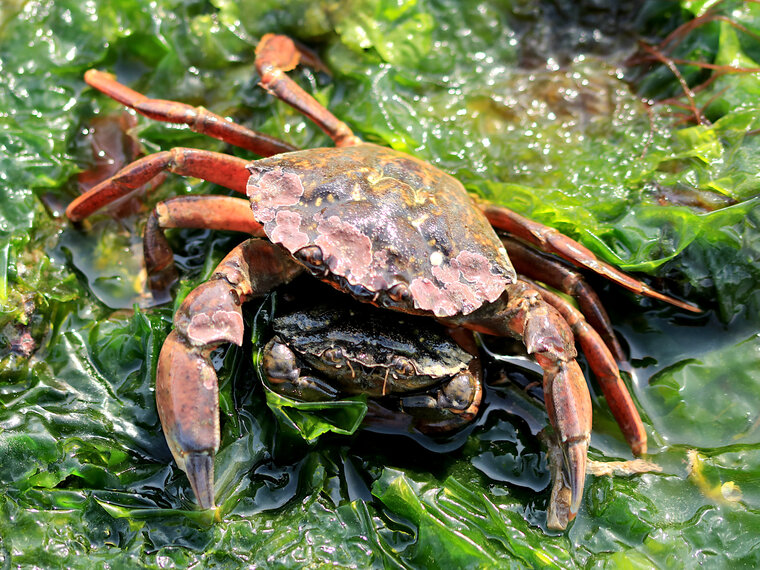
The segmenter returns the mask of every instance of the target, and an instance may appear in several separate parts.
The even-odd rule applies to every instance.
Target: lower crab
[[[636,454],[646,452],[646,433],[614,360],[623,356],[601,305],[579,277],[554,260],[525,248],[525,243],[537,244],[549,252],[610,279],[635,292],[665,300],[692,311],[695,307],[660,294],[603,262],[573,240],[501,207],[472,198],[457,180],[429,164],[401,152],[363,142],[348,128],[286,76],[305,55],[286,36],[266,35],[256,49],[256,66],[265,89],[305,114],[330,136],[337,146],[300,151],[279,140],[252,131],[206,110],[175,102],[151,99],[122,85],[107,73],[91,70],[84,76],[88,84],[149,118],[178,123],[269,158],[252,161],[203,150],[177,148],[143,157],[73,201],[66,211],[71,221],[79,221],[166,171],[201,178],[247,195],[249,200],[217,196],[182,196],[157,204],[147,223],[144,238],[146,266],[154,288],[165,287],[174,277],[172,253],[163,234],[164,228],[183,227],[235,230],[256,236],[239,245],[219,264],[210,280],[188,294],[174,317],[175,328],[162,346],[156,377],[157,404],[165,435],[178,465],[185,471],[202,508],[215,506],[213,464],[219,444],[219,416],[216,374],[208,356],[221,343],[242,343],[243,333],[242,302],[269,292],[305,272],[362,301],[391,310],[434,318],[442,323],[494,335],[508,335],[520,339],[542,368],[546,410],[562,449],[564,479],[554,484],[566,487],[569,521],[577,514],[582,497],[591,425],[591,401],[586,382],[576,360],[573,327],[628,443]],[[506,251],[510,251],[518,271],[577,296],[594,328],[559,298],[519,277]],[[499,238],[494,227],[518,238]]]
[[[363,424],[406,432],[419,432],[432,435],[450,432],[472,423],[478,413],[483,393],[482,369],[471,335],[459,335],[459,345],[444,328],[430,319],[408,315],[399,317],[363,304],[343,301],[290,310],[272,321],[273,337],[263,348],[262,371],[267,386],[279,394],[298,401],[324,402],[356,394],[364,394],[371,397]]]

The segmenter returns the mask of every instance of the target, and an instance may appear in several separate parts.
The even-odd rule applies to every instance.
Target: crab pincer
[[[181,305],[174,318],[175,329],[167,338],[160,353],[156,376],[156,396],[159,415],[169,447],[178,465],[187,475],[200,506],[204,508],[214,508],[214,458],[220,443],[217,375],[209,359],[210,352],[223,343],[242,344],[244,329],[241,304],[247,300],[264,294],[276,287],[289,281],[301,272],[301,268],[280,250],[266,241],[251,238],[231,251],[217,267],[210,279],[191,292]]]
[[[564,458],[563,469],[571,493],[569,521],[577,512],[582,498],[585,479],[586,459],[590,438],[592,415],[590,394],[583,374],[575,359],[576,351],[572,332],[560,313],[542,299],[540,292],[525,281],[517,280],[506,285],[505,290],[499,299],[465,316],[458,316],[445,321],[488,334],[514,337],[522,341],[528,351],[536,360],[543,370],[543,384],[545,404],[551,425],[555,429]]]

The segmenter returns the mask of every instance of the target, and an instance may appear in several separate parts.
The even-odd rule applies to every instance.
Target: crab
[[[334,141],[335,147],[299,150],[278,139],[249,130],[203,108],[149,98],[117,82],[113,75],[92,69],[85,74],[86,83],[149,118],[181,124],[265,157],[254,161],[200,149],[176,148],[143,157],[75,199],[66,210],[71,221],[79,221],[168,171],[209,181],[247,195],[248,199],[206,195],[177,197],[157,204],[147,220],[144,236],[145,263],[153,289],[165,288],[175,277],[172,254],[163,232],[167,228],[185,227],[234,230],[253,235],[226,255],[209,280],[190,292],[174,316],[174,327],[161,348],[156,375],[157,408],[167,441],[178,466],[186,473],[201,508],[214,507],[214,457],[219,445],[218,381],[208,354],[222,344],[243,342],[242,302],[265,294],[306,272],[359,300],[394,311],[433,318],[448,326],[520,339],[542,369],[547,415],[561,445],[564,477],[554,485],[563,487],[569,522],[576,515],[582,499],[591,425],[591,398],[576,356],[574,331],[634,454],[646,453],[646,432],[615,363],[625,358],[600,303],[578,274],[557,261],[557,257],[606,277],[636,293],[667,301],[687,310],[699,310],[692,305],[664,295],[602,261],[576,241],[507,209],[472,197],[457,180],[428,163],[401,152],[363,141],[286,75],[301,62],[317,66],[317,58],[285,36],[268,34],[258,44],[255,63],[263,88],[309,117]],[[563,299],[519,276],[518,272],[576,296],[590,323]],[[532,251],[526,244],[538,245],[552,256]],[[498,236],[494,228],[513,236]]]
[[[295,308],[272,320],[273,336],[263,349],[262,374],[268,388],[287,398],[310,402],[325,402],[356,394],[366,394],[369,398],[367,412],[363,419],[363,425],[402,433],[443,434],[462,428],[474,420],[480,407],[483,391],[482,367],[471,335],[457,334],[456,339],[442,326],[427,318],[412,315],[398,316],[358,302],[335,301],[326,296],[319,305]]]

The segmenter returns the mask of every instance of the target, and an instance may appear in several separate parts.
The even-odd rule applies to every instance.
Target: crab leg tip
[[[652,289],[647,288],[643,293],[653,298],[663,301],[681,309],[697,314],[704,312],[700,307],[690,302],[681,300],[658,292]]]
[[[213,456],[207,453],[189,453],[185,458],[185,470],[197,500],[202,509],[210,509],[215,507],[214,488],[214,460]]]
[[[647,453],[647,442],[648,441],[644,440],[631,445],[633,454],[638,457],[642,455]]]
[[[115,76],[109,73],[105,72],[95,69],[88,69],[84,75],[85,82],[89,83],[96,82],[100,79],[115,79]]]

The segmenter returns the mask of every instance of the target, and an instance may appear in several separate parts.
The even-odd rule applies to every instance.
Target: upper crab
[[[312,271],[357,296],[387,307],[409,312],[427,312],[439,317],[469,314],[484,304],[496,301],[506,286],[517,278],[503,246],[482,214],[472,207],[472,200],[458,181],[427,163],[390,149],[371,144],[361,144],[352,147],[313,149],[258,161],[249,166],[251,173],[247,188],[254,216],[272,241],[281,245]]]

